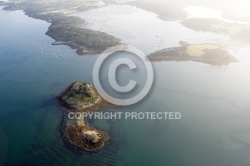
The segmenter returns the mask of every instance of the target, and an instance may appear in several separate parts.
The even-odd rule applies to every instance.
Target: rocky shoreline
[[[98,130],[90,125],[85,118],[79,119],[73,118],[75,119],[69,119],[68,114],[71,112],[76,112],[80,113],[87,112],[96,111],[102,108],[108,108],[113,106],[107,102],[99,96],[95,89],[91,84],[79,82],[74,82],[63,92],[55,97],[58,101],[60,106],[63,108],[64,114],[62,121],[61,131],[62,137],[65,143],[71,147],[74,148],[90,152],[95,152],[102,149],[105,145],[108,140],[109,140],[109,136],[107,132]],[[73,92],[76,95],[71,96]],[[82,98],[78,97],[80,96],[85,96]],[[94,98],[91,101],[90,98]]]

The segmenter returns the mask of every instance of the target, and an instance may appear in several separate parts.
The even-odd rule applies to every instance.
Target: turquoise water
[[[62,112],[58,108],[54,99],[55,95],[60,92],[72,82],[77,80],[91,82],[91,72],[95,57],[82,57],[76,56],[75,51],[65,46],[49,46],[54,41],[45,35],[49,24],[43,21],[33,19],[28,17],[21,11],[10,12],[6,11],[0,11],[1,22],[4,23],[1,25],[0,56],[0,87],[1,91],[0,98],[1,109],[0,118],[1,135],[5,135],[0,142],[4,145],[4,149],[1,149],[1,156],[7,155],[7,159],[5,161],[6,165],[18,165],[26,162],[35,163],[42,165],[47,162],[50,165],[64,163],[64,160],[60,161],[60,151],[64,156],[66,163],[70,165],[78,159],[83,157],[75,154],[66,148],[60,136],[60,125],[62,116]],[[1,157],[1,161],[5,159]]]
[[[91,154],[75,152],[64,144],[60,134],[60,125],[63,114],[58,108],[54,99],[55,95],[60,92],[72,82],[78,80],[92,82],[92,69],[97,56],[77,56],[73,50],[66,46],[50,46],[53,40],[45,35],[49,24],[43,21],[27,17],[22,11],[9,12],[0,10],[1,29],[0,34],[0,109],[0,165],[96,165],[136,166],[141,165],[150,166],[154,165],[159,166],[212,166],[248,166],[250,162],[250,85],[250,66],[249,47],[242,48],[235,52],[240,61],[229,66],[219,67],[191,62],[166,62],[154,63],[156,77],[154,85],[149,95],[141,102],[133,106],[109,109],[113,111],[174,111],[182,113],[182,120],[136,120],[96,121],[92,122],[99,128],[107,130],[111,138],[106,147],[98,153]]]

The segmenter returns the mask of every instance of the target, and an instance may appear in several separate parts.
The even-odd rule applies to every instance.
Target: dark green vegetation
[[[79,105],[84,104],[82,105],[87,105],[95,103],[98,98],[99,97],[95,96],[91,90],[90,85],[86,83],[75,82],[70,88],[64,95],[63,100]]]
[[[80,18],[71,16],[69,17],[59,17],[58,19],[54,19],[46,34],[50,36],[56,40],[57,41],[61,41],[68,42],[69,45],[74,48],[78,48],[77,54],[85,54],[85,50],[87,55],[91,50],[95,53],[100,53],[106,49],[106,48],[119,44],[119,40],[110,35],[107,34],[102,32],[99,32],[83,28],[84,27],[84,23]]]
[[[61,106],[71,111],[78,112],[88,112],[100,109],[101,108],[107,108],[113,105],[109,103],[100,97],[93,85],[83,82],[74,82],[76,83],[72,83],[64,92],[57,96],[58,101],[59,101]]]
[[[13,0],[6,4],[8,5],[3,9],[8,10],[23,10],[29,16],[35,18],[41,19],[51,23],[46,34],[51,37],[57,41],[62,42],[67,45],[77,50],[78,55],[91,54],[97,54],[103,52],[106,48],[114,46],[120,44],[120,40],[112,36],[105,33],[91,30],[84,28],[85,22],[81,19],[77,17],[69,16],[67,15],[74,12],[79,11],[83,11],[92,8],[99,7],[99,5],[95,4],[95,1],[91,2],[87,1],[51,1],[31,1],[27,0],[23,1]]]
[[[85,107],[95,104],[95,103],[98,99],[98,97],[95,93],[90,84],[79,82],[75,82],[77,83],[74,83],[63,93],[58,97],[62,103],[70,108],[77,109],[82,109]]]

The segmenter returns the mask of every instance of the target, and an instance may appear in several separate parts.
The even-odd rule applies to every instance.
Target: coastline
[[[237,59],[228,52],[228,51],[218,44],[207,43],[199,44],[192,44],[181,42],[180,41],[181,46],[179,47],[169,48],[157,51],[149,55],[148,57],[150,61],[190,61],[199,62],[212,65],[219,66],[228,65],[231,63],[237,62]]]
[[[92,30],[85,28],[86,22],[80,18],[74,16],[70,16],[61,12],[55,13],[56,9],[49,11],[46,10],[45,7],[48,7],[46,3],[42,5],[38,3],[34,2],[21,2],[13,0],[13,1],[5,3],[3,10],[8,10],[12,11],[19,10],[23,10],[26,15],[35,19],[43,20],[51,24],[48,29],[48,30],[45,34],[55,40],[51,45],[66,45],[73,49],[76,49],[76,53],[79,55],[93,55],[100,54],[108,48],[117,45],[121,44],[121,40],[113,36],[106,33]],[[75,9],[71,12],[77,12],[78,10],[85,11],[90,9],[88,8],[97,8],[101,6],[99,5],[93,4],[93,6],[81,6]],[[51,6],[56,8],[56,2],[54,5],[52,2]]]
[[[26,15],[35,19],[38,19],[46,21],[51,24],[45,34],[55,40],[51,45],[66,45],[73,49],[76,49],[76,53],[79,55],[94,55],[102,53],[107,48],[116,45],[120,43],[120,39],[114,37],[105,33],[87,29],[83,28],[86,23],[85,21],[77,17],[70,16],[60,13],[56,13],[40,14],[44,12],[33,8],[34,6],[29,6],[28,7],[29,3],[21,3],[17,6],[14,1],[11,2],[6,4],[3,10],[9,10],[13,11],[18,10],[22,10]],[[93,86],[90,85],[91,91],[94,95],[98,96],[98,100],[93,104],[88,105],[84,107],[76,109],[71,108],[59,98],[71,88],[68,88],[62,93],[55,98],[59,101],[59,103],[64,115],[62,118],[61,127],[61,136],[65,143],[71,148],[76,148],[82,151],[95,152],[101,150],[105,145],[109,139],[109,134],[105,131],[97,130],[97,129],[88,124],[87,120],[84,119],[80,121],[78,120],[70,121],[64,116],[71,111],[73,112],[77,111],[84,112],[96,111],[103,108],[108,108],[114,105],[107,102],[101,98]],[[74,82],[72,85],[76,83]]]

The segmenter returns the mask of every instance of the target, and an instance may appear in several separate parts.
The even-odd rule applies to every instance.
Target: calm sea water
[[[150,166],[154,165],[161,166],[181,166],[185,165],[196,166],[236,166],[250,166],[250,73],[250,59],[249,55],[250,47],[235,49],[230,51],[239,58],[239,62],[227,66],[219,67],[193,62],[164,62],[154,63],[155,73],[155,83],[149,95],[141,102],[133,106],[109,109],[113,111],[153,111],[160,112],[167,111],[182,112],[182,120],[126,120],[108,121],[102,120],[93,122],[98,128],[107,130],[111,137],[110,141],[104,149],[98,153],[92,154],[79,154],[65,146],[60,134],[60,125],[63,114],[58,108],[53,96],[60,92],[72,82],[78,80],[92,82],[92,69],[97,56],[77,56],[74,51],[66,46],[50,46],[53,40],[45,35],[49,24],[43,21],[27,17],[22,11],[9,12],[0,10],[1,29],[0,34],[0,121],[0,165],[99,165],[136,166],[141,165]],[[133,33],[136,39],[134,46],[144,49],[136,44],[141,42]],[[145,48],[145,52],[149,52],[153,49]],[[175,23],[168,25],[181,27]],[[212,34],[208,39],[214,39]]]
[[[197,32],[190,29],[186,28],[178,21],[163,21],[154,13],[148,12],[144,10],[134,7],[127,5],[113,5],[101,8],[87,11],[88,12],[82,12],[74,13],[73,16],[78,16],[82,18],[88,22],[87,28],[108,33],[122,39],[123,42],[137,47],[142,50],[147,54],[149,54],[158,50],[170,47],[175,47],[180,46],[179,42],[182,41],[196,43],[207,43],[226,42],[230,39],[227,36],[210,33]]]

